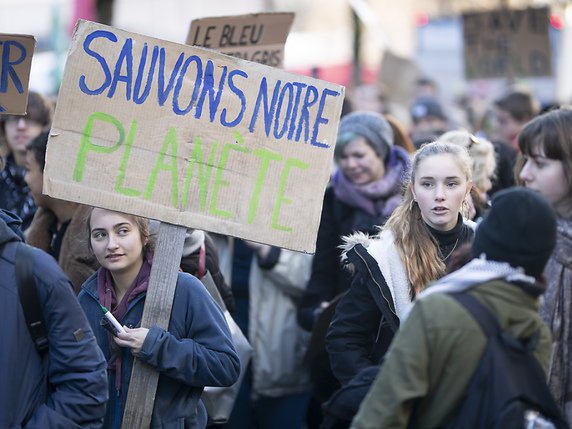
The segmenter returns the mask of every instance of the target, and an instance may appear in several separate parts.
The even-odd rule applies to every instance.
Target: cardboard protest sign
[[[35,46],[35,38],[30,35],[0,34],[0,114],[26,114],[28,94],[28,87],[32,58]]]
[[[465,61],[465,74],[467,79],[493,78],[504,77],[536,77],[552,75],[551,54],[548,26],[549,22],[549,12],[547,7],[522,10],[515,10],[503,9],[480,13],[463,14],[464,55]]]
[[[294,19],[294,13],[262,13],[234,16],[226,16],[192,20],[186,42],[190,45],[204,47],[216,50],[222,53],[247,60],[276,67],[282,67],[284,55],[284,46]]]
[[[388,98],[397,103],[404,105],[408,105],[413,97],[415,86],[419,73],[419,69],[412,60],[396,55],[391,50],[386,50],[383,55],[379,77],[379,81],[382,91]]]
[[[207,230],[300,251],[313,252],[321,213],[323,195],[331,170],[334,146],[344,93],[344,87],[220,54],[214,51],[160,40],[85,21],[79,21],[71,43],[49,141],[44,176],[44,192],[53,197],[135,214],[169,223]]]

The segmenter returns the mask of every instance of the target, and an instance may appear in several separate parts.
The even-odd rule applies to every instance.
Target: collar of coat
[[[367,234],[361,232],[357,232],[349,236],[343,237],[343,243],[340,247],[342,250],[342,261],[347,267],[347,252],[353,248],[356,244],[361,244],[376,261],[392,296],[397,316],[401,319],[405,312],[410,306],[411,302],[410,291],[410,283],[396,246],[393,233],[388,229],[384,229],[378,235],[371,237]]]

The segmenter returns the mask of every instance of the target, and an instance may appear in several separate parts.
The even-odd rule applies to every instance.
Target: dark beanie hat
[[[431,117],[439,118],[446,121],[447,117],[443,110],[442,106],[437,99],[431,96],[419,96],[414,102],[411,106],[411,116],[414,122],[418,122],[423,119]]]
[[[553,210],[540,194],[523,187],[512,187],[496,193],[492,200],[492,206],[482,222],[478,225],[472,247],[473,256],[478,257],[485,253],[486,259],[508,263],[514,267],[522,267],[528,275],[537,277],[542,273],[555,245],[556,239],[556,220]]]
[[[387,120],[381,114],[371,111],[356,111],[346,115],[341,119],[338,131],[338,141],[346,144],[345,136],[350,135],[358,135],[366,138],[368,142],[381,159],[386,160],[393,145],[394,135],[391,127]],[[337,150],[336,158],[341,155],[340,150]],[[344,145],[339,145],[340,149]]]

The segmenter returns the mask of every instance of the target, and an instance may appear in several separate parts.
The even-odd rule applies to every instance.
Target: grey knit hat
[[[372,111],[356,111],[346,115],[341,119],[338,131],[338,138],[335,149],[335,156],[337,160],[341,156],[344,145],[358,136],[364,137],[381,159],[386,160],[393,145],[394,135],[391,127],[387,120],[380,114]]]

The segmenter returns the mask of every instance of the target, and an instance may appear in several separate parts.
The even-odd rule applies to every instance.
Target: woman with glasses
[[[35,92],[30,92],[28,98],[27,114],[22,116],[14,115],[0,115],[0,151],[5,159],[6,165],[0,176],[0,208],[8,210],[19,216],[23,220],[22,230],[27,229],[34,215],[36,208],[24,178],[26,172],[25,167],[27,145],[43,131],[48,129],[51,123],[52,115],[52,107],[47,99]]]

